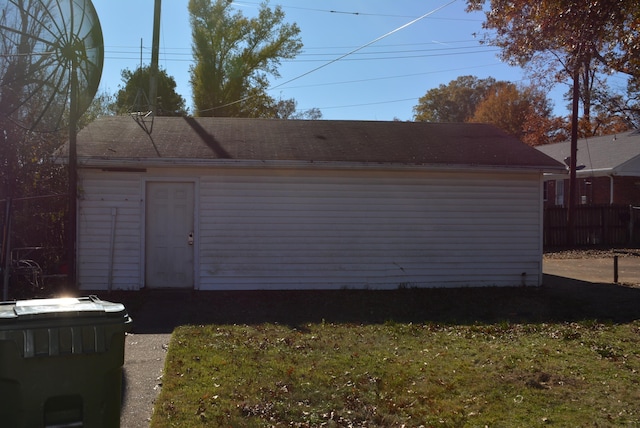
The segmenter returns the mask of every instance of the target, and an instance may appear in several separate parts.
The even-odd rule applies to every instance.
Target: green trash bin
[[[122,367],[124,363],[124,338],[132,323],[123,304],[103,301],[94,296],[77,298],[38,299],[9,302],[0,302],[0,426],[13,428],[66,427],[119,427],[122,389]]]

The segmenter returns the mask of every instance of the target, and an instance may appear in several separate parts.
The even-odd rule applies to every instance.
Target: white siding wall
[[[250,175],[213,176],[201,179],[200,254],[200,288],[205,289],[262,289],[362,287],[393,288],[400,286],[492,286],[521,285],[539,285],[541,274],[541,184],[539,175],[462,174],[400,174],[372,175],[365,173],[290,176],[254,173]]]
[[[296,172],[291,170],[220,170],[151,171],[145,174],[82,171],[83,198],[80,202],[78,260],[80,286],[84,289],[106,289],[108,284],[112,208],[117,208],[113,270],[113,289],[137,289],[143,285],[144,182],[162,176],[188,177],[199,182],[198,231],[196,242],[196,287],[205,290],[242,289],[349,288],[388,288],[422,286],[434,287],[539,285],[541,280],[541,179],[539,174],[480,174],[404,172],[387,173],[335,171]]]
[[[141,277],[142,249],[141,223],[143,218],[141,186],[141,174],[89,171],[85,170],[80,173],[80,199],[78,205],[78,242],[77,249],[78,281],[81,289],[90,290],[107,290],[111,277],[113,289],[136,290],[143,286]],[[110,269],[110,257],[113,253],[113,261]],[[112,223],[116,227],[112,236]],[[113,249],[111,246],[113,236]]]

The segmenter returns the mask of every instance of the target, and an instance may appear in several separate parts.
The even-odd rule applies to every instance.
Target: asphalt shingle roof
[[[168,159],[294,161],[321,162],[348,162],[386,164],[528,168],[557,170],[562,166],[549,157],[491,125],[479,124],[354,121],[309,121],[262,119],[222,118],[156,117],[150,136],[129,116],[101,117],[79,132],[77,143],[78,158],[85,162],[91,159],[124,159],[155,160]]]
[[[595,170],[612,170],[639,156],[640,156],[640,132],[636,130],[613,135],[585,138],[579,139],[577,145],[577,156],[576,161],[577,165],[585,165],[583,173]],[[570,141],[560,143],[538,146],[537,149],[559,161],[563,162],[566,157],[570,156]]]

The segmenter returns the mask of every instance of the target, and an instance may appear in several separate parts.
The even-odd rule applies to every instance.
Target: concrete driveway
[[[171,334],[139,334],[133,333],[127,335],[125,343],[125,361],[123,369],[124,374],[123,399],[123,405],[121,409],[121,428],[148,428],[150,421],[154,403],[160,391],[162,380],[162,375],[166,352]]]

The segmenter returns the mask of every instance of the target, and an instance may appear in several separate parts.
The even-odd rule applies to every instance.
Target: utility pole
[[[159,56],[159,43],[160,27],[161,5],[161,0],[155,0],[154,13],[153,35],[152,44],[152,51],[150,71],[150,80],[149,99],[152,115],[155,116],[157,112],[157,83]]]
[[[77,251],[76,247],[77,243],[77,200],[78,190],[77,153],[77,123],[79,118],[78,99],[78,88],[77,65],[74,60],[72,68],[71,77],[70,111],[69,112],[69,142],[68,187],[68,212],[66,232],[67,245],[68,283],[73,286],[76,287],[77,271],[76,260]]]
[[[567,245],[571,246],[575,245],[575,216],[577,193],[577,182],[576,178],[577,160],[578,121],[579,83],[579,68],[577,59],[574,66],[573,77],[572,104],[571,135],[569,172],[570,172],[567,218]]]

